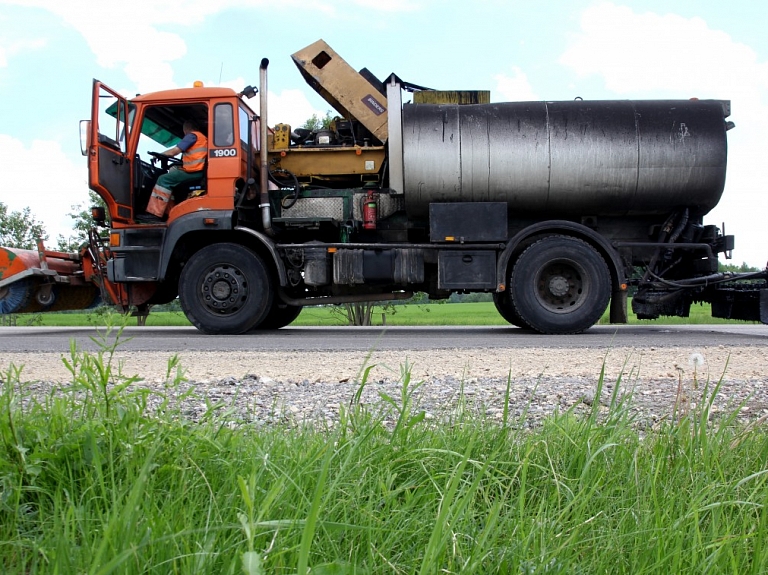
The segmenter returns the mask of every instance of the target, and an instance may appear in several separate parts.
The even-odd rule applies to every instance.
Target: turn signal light
[[[91,206],[91,216],[95,223],[100,224],[104,224],[106,218],[106,214],[105,210],[103,206]]]

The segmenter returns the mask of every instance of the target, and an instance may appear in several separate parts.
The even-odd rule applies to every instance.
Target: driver
[[[160,153],[165,156],[172,157],[182,153],[182,167],[173,166],[167,173],[160,175],[153,189],[146,209],[147,213],[159,218],[164,218],[174,188],[180,184],[197,182],[202,178],[208,151],[206,136],[202,133],[192,121],[186,120],[183,125],[184,137],[174,146]]]

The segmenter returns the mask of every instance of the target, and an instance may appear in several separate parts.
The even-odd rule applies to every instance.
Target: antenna
[[[223,60],[220,67],[220,74],[218,83],[220,86],[221,82],[223,73]]]

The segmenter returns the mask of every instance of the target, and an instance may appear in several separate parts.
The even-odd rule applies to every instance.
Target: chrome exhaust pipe
[[[260,67],[260,84],[259,88],[260,98],[260,135],[259,139],[260,165],[260,200],[259,207],[261,210],[264,232],[270,236],[275,235],[272,226],[269,200],[268,165],[268,143],[267,102],[267,69],[269,62],[268,58],[263,58]]]

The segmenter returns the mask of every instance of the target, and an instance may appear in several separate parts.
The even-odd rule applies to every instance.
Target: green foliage
[[[208,408],[198,421],[189,421],[174,398],[193,398],[180,390],[184,375],[175,357],[170,359],[165,381],[150,387],[122,371],[117,354],[121,334],[97,337],[98,351],[90,355],[73,347],[66,361],[73,381],[45,395],[23,381],[22,367],[10,366],[3,375],[0,397],[0,571],[7,575],[45,573],[228,574],[305,573],[338,574],[409,573],[765,573],[768,569],[768,471],[768,437],[761,425],[739,426],[734,415],[716,416],[709,411],[718,387],[701,381],[696,404],[669,414],[656,428],[639,433],[628,408],[631,396],[618,392],[623,380],[615,381],[607,408],[597,401],[552,416],[532,429],[524,417],[490,421],[462,402],[429,419],[418,403],[419,385],[403,367],[401,396],[382,395],[380,404],[361,401],[370,369],[365,370],[349,405],[341,405],[338,425],[318,430],[292,421],[255,427],[234,419],[226,403],[196,398]],[[609,387],[599,376],[596,397]]]
[[[8,208],[4,203],[0,202],[0,246],[7,247],[25,249],[37,249],[37,239],[47,240],[48,236],[45,232],[42,222],[39,222],[31,213],[30,207],[24,208],[21,212],[17,211],[13,211],[9,212]]]
[[[489,302],[493,302],[493,297],[492,293],[482,292],[478,292],[474,293],[463,294],[453,293],[447,301],[451,303],[466,303]]]
[[[39,313],[21,314],[12,313],[14,314],[0,314],[0,326],[38,326],[43,325],[43,314]]]
[[[89,231],[93,227],[94,223],[91,213],[91,206],[102,206],[106,211],[106,204],[98,194],[91,190],[89,192],[89,202],[87,206],[80,204],[76,204],[71,206],[72,211],[68,214],[74,221],[73,227],[74,233],[65,238],[62,234],[57,237],[57,249],[61,251],[70,252],[77,252],[88,240]]]
[[[747,273],[752,272],[762,271],[756,267],[750,266],[745,262],[740,265],[729,263],[718,262],[718,271],[721,272]]]
[[[379,308],[383,314],[395,314],[396,310],[392,303],[372,302],[357,302],[353,303],[341,304],[333,306],[329,309],[331,315],[339,318],[349,326],[369,326],[374,325],[373,320],[373,313],[376,308]]]
[[[382,313],[386,316],[386,325],[397,326],[499,325],[509,325],[498,313],[493,304],[485,302],[475,303],[452,304],[445,302],[414,305],[397,305],[391,304],[384,307],[377,305],[371,308],[370,325],[382,325]],[[87,312],[67,312],[38,314],[42,325],[51,326],[70,326],[105,325],[99,315],[108,315],[114,311],[106,307]],[[629,323],[635,325],[692,324],[737,324],[745,322],[711,317],[711,310],[708,304],[692,305],[690,317],[686,318],[665,317],[658,320],[639,320],[630,314]],[[291,326],[334,326],[349,325],[348,319],[343,310],[333,306],[306,307]],[[147,319],[147,326],[187,326],[191,325],[181,311],[162,311],[162,309],[175,310],[177,304],[172,303],[167,306],[155,306]],[[609,309],[598,324],[609,324]],[[20,326],[31,315],[23,314],[18,321]]]
[[[336,116],[328,109],[324,117],[320,117],[316,114],[314,114],[299,127],[313,131],[324,129],[328,129]]]

